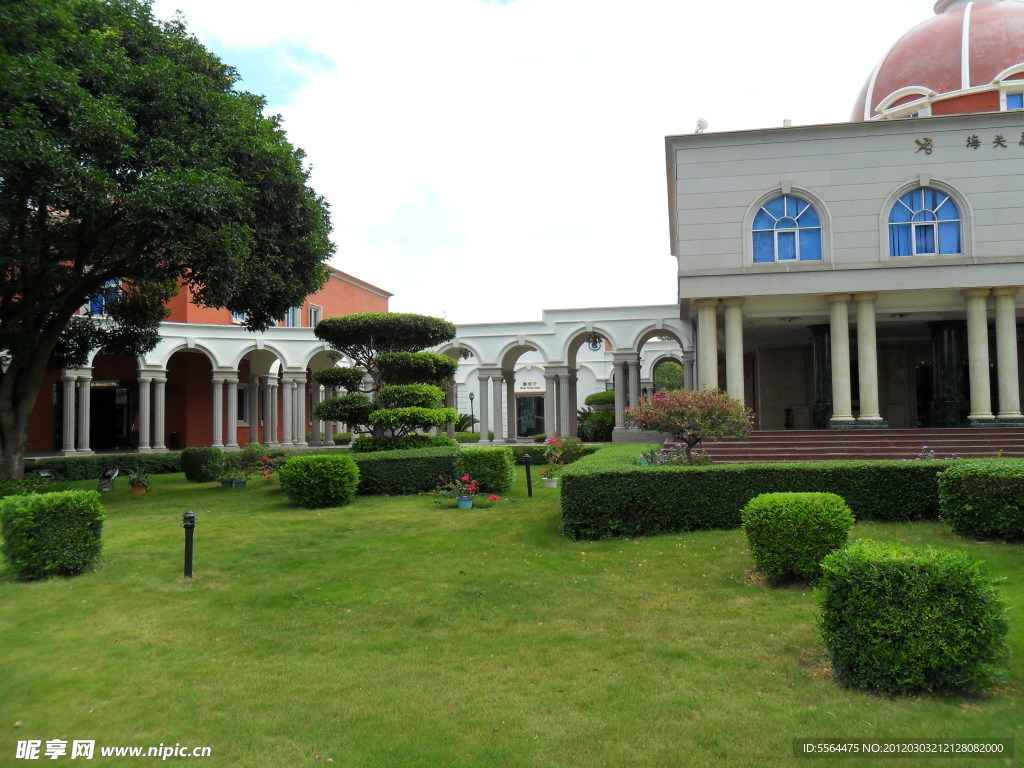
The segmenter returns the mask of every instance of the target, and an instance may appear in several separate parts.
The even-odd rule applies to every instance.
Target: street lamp
[[[468,397],[469,397],[470,406],[471,410],[471,422],[473,426],[473,431],[476,432],[474,410],[473,412],[475,395],[473,392],[470,392]]]

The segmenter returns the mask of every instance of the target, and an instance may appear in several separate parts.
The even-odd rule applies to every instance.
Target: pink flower
[[[490,495],[488,498],[489,501],[497,501],[501,498],[497,495]]]

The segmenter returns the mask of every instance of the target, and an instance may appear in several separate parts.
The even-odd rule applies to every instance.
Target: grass
[[[481,766],[851,766],[847,759],[793,759],[792,738],[1011,738],[1024,722],[1024,632],[1019,609],[1011,613],[1012,668],[1006,685],[988,699],[888,698],[844,689],[833,682],[815,629],[816,601],[810,589],[769,589],[748,575],[753,566],[740,531],[718,531],[580,544],[559,533],[558,490],[536,489],[532,501],[521,487],[487,510],[461,511],[440,507],[427,497],[359,498],[348,507],[315,511],[290,506],[276,486],[258,478],[243,492],[189,484],[179,475],[157,476],[149,494],[133,497],[124,484],[107,497],[104,568],[73,579],[24,584],[0,570],[0,764],[11,764],[17,739],[95,739],[99,745],[210,745],[213,756],[200,761],[170,758],[166,763],[265,768],[311,764],[369,767],[477,768]],[[1021,547],[964,542],[936,523],[856,525],[854,536],[965,549],[985,561],[1012,607],[1023,603]],[[182,580],[182,512],[196,511],[195,579]],[[922,766],[919,759],[886,759],[885,766]],[[90,765],[124,764],[124,759],[98,757]],[[952,759],[942,765],[978,765],[979,761]]]

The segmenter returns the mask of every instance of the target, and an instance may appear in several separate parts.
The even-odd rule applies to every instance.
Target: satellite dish
[[[704,118],[700,118],[697,120],[695,134],[700,134],[704,132],[708,127],[708,122]]]

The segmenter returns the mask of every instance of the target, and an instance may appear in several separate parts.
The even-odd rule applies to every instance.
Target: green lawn
[[[1015,654],[1008,684],[989,699],[889,699],[843,689],[831,680],[815,627],[816,602],[811,590],[766,588],[747,576],[752,566],[741,531],[719,531],[594,543],[570,542],[559,531],[558,491],[539,489],[530,501],[522,488],[488,509],[465,512],[437,507],[429,497],[359,498],[349,507],[316,511],[291,507],[275,485],[258,478],[242,491],[190,485],[179,475],[157,477],[149,495],[132,497],[125,483],[107,497],[104,568],[70,580],[23,584],[0,572],[0,765],[34,764],[13,759],[18,739],[96,739],[97,757],[85,765],[152,764],[144,758],[99,758],[98,746],[209,745],[210,759],[168,759],[165,764],[267,768],[320,764],[368,767],[477,768],[481,766],[858,766],[875,761],[793,758],[792,738],[1011,738],[1024,722],[1024,621],[1022,615],[1024,547],[960,542],[938,524],[858,524],[853,535],[961,548],[986,561],[1011,608],[1011,641]],[[181,579],[184,510],[197,512],[195,580]],[[929,765],[931,759],[884,759],[886,767]],[[953,766],[1010,764],[976,759],[940,761]]]

